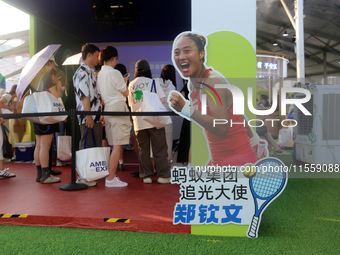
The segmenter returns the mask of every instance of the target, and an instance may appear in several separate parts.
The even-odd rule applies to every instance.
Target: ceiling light
[[[277,41],[274,41],[273,46],[278,46],[278,45]]]
[[[284,37],[287,37],[288,35],[287,31],[285,30],[283,34]]]

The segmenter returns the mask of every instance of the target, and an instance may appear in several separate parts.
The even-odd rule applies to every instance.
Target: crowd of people
[[[131,111],[136,111],[143,102],[143,97],[136,99],[135,94],[139,93],[143,90],[151,90],[151,85],[153,80],[149,64],[146,60],[139,60],[136,64],[134,76],[136,78],[130,82],[126,73],[126,69],[122,64],[118,64],[118,50],[114,47],[108,46],[101,50],[93,44],[85,44],[82,49],[82,55],[83,61],[73,76],[73,81],[76,97],[77,111],[90,111],[97,112],[102,110],[105,112],[128,112],[130,107]],[[79,149],[83,149],[85,138],[87,141],[87,149],[95,146],[93,139],[94,136],[97,144],[101,146],[103,139],[103,132],[105,135],[105,141],[112,149],[109,162],[109,173],[105,180],[105,187],[123,187],[128,185],[128,183],[119,179],[116,173],[116,169],[122,169],[122,158],[123,146],[130,143],[130,139],[134,146],[138,148],[137,154],[140,165],[138,176],[143,179],[143,183],[152,183],[152,177],[157,173],[159,183],[170,183],[170,171],[165,131],[165,128],[157,128],[143,120],[141,116],[133,116],[132,122],[130,116],[104,116],[105,129],[102,128],[102,116],[98,115],[79,115],[78,119],[80,127],[81,137]],[[158,81],[155,78],[157,94],[162,102],[165,103],[165,95]],[[78,178],[77,183],[82,183],[91,186],[96,186],[96,182]],[[100,71],[96,74],[92,68],[101,63]],[[93,137],[90,132],[85,132],[90,128],[95,132]],[[170,83],[166,78],[165,83]],[[151,156],[154,160],[152,164]]]
[[[243,122],[246,117],[233,114],[233,100],[231,92],[226,89],[215,88],[215,84],[228,84],[228,80],[212,68],[206,66],[206,49],[207,39],[203,36],[189,32],[180,34],[175,40],[173,45],[172,58],[174,65],[166,65],[162,70],[160,78],[152,78],[151,68],[148,62],[142,58],[135,63],[134,78],[131,82],[125,66],[118,62],[118,52],[115,47],[107,46],[101,50],[93,44],[87,43],[83,45],[81,50],[82,61],[79,67],[73,75],[73,82],[77,111],[94,112],[90,115],[82,114],[77,116],[80,129],[79,149],[106,146],[112,147],[109,162],[109,168],[105,183],[105,187],[124,187],[129,184],[117,177],[117,169],[123,170],[123,146],[132,143],[139,161],[139,171],[130,175],[142,178],[143,183],[149,184],[153,182],[153,177],[157,174],[157,182],[163,184],[170,183],[170,165],[172,158],[173,129],[172,123],[160,128],[145,120],[143,116],[102,116],[100,112],[136,112],[140,110],[143,104],[148,104],[142,95],[150,92],[156,94],[160,101],[168,111],[172,110],[184,118],[181,134],[181,151],[180,156],[182,162],[190,162],[190,121],[194,122],[201,127],[206,136],[210,157],[207,165],[240,165],[257,162],[256,151],[259,140],[257,134],[248,127],[223,125],[213,126],[213,119],[231,119],[235,122]],[[34,132],[36,136],[36,144],[34,154],[34,161],[37,172],[36,181],[44,184],[60,182],[60,178],[54,177],[61,172],[51,169],[51,145],[54,134],[61,131],[59,127],[65,126],[65,123],[48,124],[40,124],[34,123]],[[52,57],[34,79],[40,81],[38,85],[56,97],[60,99],[62,88],[62,83],[57,77],[56,63]],[[219,95],[220,104],[216,104],[211,97],[207,99],[205,111],[203,115],[202,94],[205,89],[211,90]],[[15,88],[0,100],[1,108],[10,107],[10,101],[15,95]],[[187,84],[181,92],[176,91],[176,69]],[[0,177],[16,177],[4,168],[2,154],[0,150]],[[79,176],[76,182],[96,187],[97,182],[84,179]],[[261,105],[266,106],[266,99],[263,95],[261,99]],[[31,86],[32,94],[36,90],[36,86]],[[0,123],[4,124],[4,120],[0,117]],[[0,143],[3,138],[0,131]]]
[[[109,162],[109,173],[105,180],[105,187],[123,187],[129,184],[120,180],[116,173],[117,169],[123,170],[123,146],[132,143],[140,163],[139,171],[130,175],[142,178],[144,183],[152,183],[152,177],[157,174],[157,182],[163,184],[170,183],[170,168],[172,141],[172,123],[165,128],[158,128],[144,121],[142,117],[118,116],[101,116],[100,112],[124,112],[135,111],[143,102],[143,96],[138,101],[135,96],[143,90],[151,90],[152,81],[155,82],[157,93],[162,103],[166,104],[165,98],[176,86],[175,70],[172,65],[168,65],[163,68],[160,79],[153,79],[149,63],[145,60],[139,60],[136,64],[134,80],[130,81],[124,65],[118,63],[118,50],[114,47],[108,46],[101,50],[93,44],[87,43],[82,46],[82,62],[72,77],[76,102],[76,111],[94,112],[93,115],[78,115],[80,134],[79,150],[85,149],[85,140],[87,148],[106,146],[111,146],[111,150]],[[34,161],[37,173],[35,181],[45,184],[61,182],[60,178],[55,176],[61,172],[52,169],[50,164],[54,155],[50,153],[54,134],[60,132],[59,123],[51,124],[43,124],[33,123],[36,142],[34,153]],[[38,89],[49,92],[57,98],[61,97],[62,85],[56,74],[56,64],[53,56],[37,74],[29,88],[34,94]],[[8,178],[17,176],[3,167],[3,158],[0,157],[0,177]],[[79,175],[76,182],[96,187],[97,182],[84,179]],[[5,99],[14,93],[10,92],[1,98],[1,108],[6,108],[8,103]],[[4,119],[0,117],[0,123],[4,124]]]

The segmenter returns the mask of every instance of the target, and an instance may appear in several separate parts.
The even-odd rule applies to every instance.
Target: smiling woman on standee
[[[207,43],[207,39],[201,35],[189,32],[179,34],[174,41],[172,53],[172,61],[183,78],[189,81],[188,85],[190,101],[184,99],[180,93],[173,91],[170,95],[169,100],[172,110],[198,124],[204,130],[208,144],[211,157],[208,165],[213,165],[226,166],[230,165],[237,166],[256,162],[256,156],[252,148],[256,146],[258,141],[252,141],[252,146],[249,139],[256,140],[251,131],[241,124],[237,125],[229,125],[231,119],[234,123],[243,123],[244,116],[240,115],[233,115],[233,99],[230,90],[223,88],[215,88],[215,84],[228,84],[229,82],[219,73],[212,68],[205,65],[206,52],[205,47]],[[228,120],[228,124],[213,126],[213,119],[221,119]],[[202,102],[202,95],[206,95],[206,114],[202,108],[204,100]]]

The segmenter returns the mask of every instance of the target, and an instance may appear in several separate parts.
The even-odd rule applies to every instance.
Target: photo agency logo
[[[207,93],[201,95],[201,111],[202,115],[207,115],[207,94],[211,97],[215,105],[217,105],[216,96],[222,106],[222,101],[220,96],[215,89],[227,89],[231,92],[233,99],[233,115],[244,115],[245,113],[244,105],[245,99],[244,95],[241,89],[234,85],[228,84],[216,84],[215,88],[205,83],[199,83],[203,86],[199,89]],[[302,105],[311,99],[311,93],[309,90],[302,88],[281,88],[280,92],[281,102],[281,110],[280,115],[286,116],[287,112],[286,110],[288,105],[295,105],[303,114],[308,116],[313,115]],[[264,110],[260,110],[253,107],[253,90],[250,86],[247,90],[247,105],[250,112],[256,115],[263,116],[274,113],[278,105],[278,88],[273,88],[273,102],[271,108]],[[229,124],[232,128],[233,125],[242,125],[246,128],[246,122],[251,127],[259,127],[264,126],[265,122],[270,122],[272,127],[274,127],[275,123],[281,121],[278,119],[267,119],[264,120],[258,119],[243,120],[243,122],[233,122],[233,120],[221,119],[213,119],[213,126]],[[280,122],[283,127],[294,127],[298,124],[296,120],[292,119],[285,119]],[[298,98],[285,98],[288,93],[297,93],[306,97]],[[212,94],[209,90],[213,92]]]

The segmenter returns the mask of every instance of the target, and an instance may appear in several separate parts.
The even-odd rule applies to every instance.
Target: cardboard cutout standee
[[[241,67],[242,57],[247,58],[247,52],[252,53],[253,49],[243,37],[233,32],[221,31],[208,36],[192,32],[184,32],[177,36],[173,43],[172,58],[174,65],[183,78],[188,80],[189,100],[185,100],[176,90],[170,93],[168,99],[170,108],[184,118],[191,119],[193,128],[192,137],[192,168],[181,167],[172,169],[172,183],[180,184],[181,201],[176,204],[174,212],[174,224],[207,225],[214,224],[218,225],[235,224],[249,226],[247,237],[257,237],[262,214],[264,210],[284,189],[287,179],[283,163],[276,159],[270,158],[265,158],[268,154],[265,141],[259,139],[255,131],[249,126],[245,115],[234,114],[233,103],[237,96],[231,85],[246,91],[247,87],[255,85],[254,80],[249,79],[251,73],[256,69],[256,65],[248,69],[246,64],[243,74],[238,73],[235,67]],[[232,53],[234,46],[241,46],[244,54],[239,54],[237,61]],[[221,229],[212,234],[223,235],[230,235]],[[226,120],[224,125],[216,125],[216,120]],[[229,48],[223,47],[224,42],[228,42]],[[217,68],[206,64],[214,62]],[[270,192],[264,193],[268,188]]]

